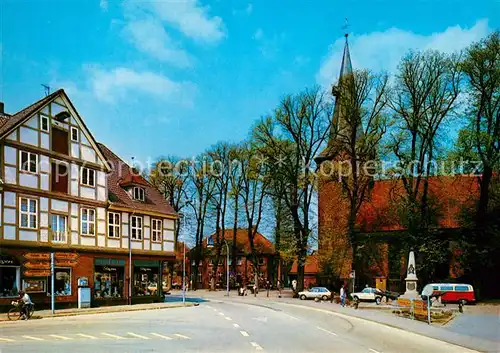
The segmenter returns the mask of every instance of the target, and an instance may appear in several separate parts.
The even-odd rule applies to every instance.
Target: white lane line
[[[374,353],[381,353],[378,351],[370,348],[369,350]]]
[[[256,348],[256,350],[262,350],[262,347],[255,342],[250,342],[252,346]]]
[[[219,315],[224,316],[225,314],[221,312],[219,312]]]
[[[97,339],[97,337],[90,335],[80,333],[76,335],[86,338],[93,339]]]
[[[318,329],[333,335],[336,336],[337,336],[337,334],[328,330],[325,329],[318,326],[317,327]]]
[[[124,339],[124,337],[122,337],[115,335],[107,333],[101,333],[102,335],[113,338],[118,339]]]
[[[162,338],[166,340],[172,340],[172,338],[167,336],[156,333],[151,333],[151,335],[155,335],[154,336]]]
[[[3,342],[14,342],[14,340],[5,338],[0,338],[0,341]]]
[[[38,341],[44,341],[44,339],[43,338],[35,337],[27,335],[24,335],[21,337],[25,338]]]
[[[149,340],[149,338],[145,336],[138,334],[136,334],[132,332],[127,332],[128,335],[138,338],[142,339]]]
[[[250,335],[245,331],[240,331],[241,335],[247,337]]]
[[[240,324],[235,323],[232,325],[237,328],[241,327],[238,325]]]
[[[290,318],[295,320],[299,320],[299,319],[291,315],[285,313],[284,315],[288,316]]]
[[[216,308],[212,309],[216,312],[218,311]]]
[[[231,318],[226,316],[225,319],[229,321],[233,320]]]
[[[52,335],[48,335],[50,336],[58,339],[65,340],[70,340],[73,338],[70,338],[63,336],[51,334]]]
[[[180,338],[187,339],[191,339],[189,337],[181,334],[174,334],[174,336],[176,336]]]

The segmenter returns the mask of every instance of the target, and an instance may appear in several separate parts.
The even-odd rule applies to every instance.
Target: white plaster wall
[[[16,193],[6,191],[4,194],[4,205],[16,207]]]
[[[164,230],[163,232],[163,236],[164,240],[169,240],[174,241],[174,231],[170,230]]]
[[[40,241],[43,242],[48,242],[48,229],[41,229],[40,232]]]
[[[27,121],[24,125],[37,129],[38,129],[39,124],[39,120],[38,115],[35,115]]]
[[[82,143],[90,146],[90,144],[87,138],[86,137],[83,133],[83,130],[80,136],[81,136],[81,141]]]
[[[53,116],[54,116],[59,113],[65,111],[67,111],[67,108],[62,106],[61,105],[52,103],[51,106],[51,111]]]
[[[9,146],[5,146],[4,149],[4,162],[9,164],[16,165],[17,155],[17,149]]]
[[[144,239],[149,239],[150,237],[150,229],[151,228],[147,227],[145,228],[144,229]]]
[[[43,211],[48,211],[48,198],[42,197],[40,199],[40,210]]]
[[[94,150],[90,147],[89,147],[82,145],[81,147],[81,151],[82,155],[81,159],[83,159],[83,160],[95,163],[96,161],[96,154]]]
[[[106,243],[105,245],[105,236],[98,236],[98,246],[101,247],[105,247]]]
[[[96,189],[83,186],[81,186],[80,189],[80,196],[86,198],[91,199],[95,199],[95,190]]]
[[[95,246],[95,239],[92,237],[80,237],[80,243],[81,245],[90,246]]]
[[[40,226],[43,227],[48,227],[48,214],[44,212],[41,212],[40,215]]]
[[[71,226],[71,230],[74,231],[78,232],[78,218],[72,218]]]
[[[16,224],[16,209],[4,208],[4,217],[3,215],[4,222],[9,223]]]
[[[161,251],[162,249],[162,245],[159,243],[152,243],[151,246],[152,247],[151,250],[157,251]]]
[[[49,150],[50,149],[49,134],[42,132],[41,135],[41,148]]]
[[[122,236],[128,237],[129,233],[129,227],[127,223],[126,225],[122,225]]]
[[[142,249],[142,242],[138,242],[132,241],[132,249]]]
[[[101,234],[106,234],[106,221],[101,221],[103,220],[99,221],[98,222],[98,233]]]
[[[121,219],[122,217],[122,223],[128,223],[129,221],[129,214],[126,212],[122,212]]]
[[[34,130],[22,126],[19,128],[20,134],[20,142],[27,144],[33,145],[34,146],[38,146],[38,132]]]
[[[79,244],[79,239],[78,232],[72,232],[71,235],[71,243],[77,245]]]
[[[150,241],[148,240],[144,240],[144,250],[149,250],[150,248]]]
[[[164,219],[163,224],[163,228],[166,229],[174,229],[174,220],[166,219]]]
[[[97,199],[100,201],[105,201],[107,200],[106,193],[106,189],[103,187],[98,186],[97,189]]]
[[[37,231],[20,230],[19,233],[19,240],[28,241],[37,241],[38,235]]]
[[[71,214],[74,216],[78,216],[79,211],[78,204],[74,203],[72,203],[71,206]]]
[[[120,246],[120,240],[118,239],[108,239],[108,244],[107,242],[108,247],[113,248],[119,248]]]
[[[52,172],[51,171],[51,167],[49,157],[44,155],[40,155],[39,159],[40,165],[40,171],[48,173]]]
[[[76,196],[78,196],[78,180],[71,180],[71,195]]]
[[[150,226],[150,216],[146,215],[144,217],[144,226]]]
[[[67,106],[66,105],[62,98],[60,97],[58,97],[53,101],[56,102],[63,106]]]
[[[124,248],[128,249],[128,238],[123,239],[122,237],[122,248]]]
[[[40,177],[40,187],[42,190],[49,191],[50,188],[49,183],[49,175],[47,174],[41,174]]]
[[[22,186],[33,188],[38,188],[38,176],[36,175],[28,174],[24,173],[20,173],[19,176],[19,184]]]
[[[4,239],[9,240],[15,240],[16,236],[15,232],[16,232],[16,226],[4,225]]]
[[[80,158],[80,154],[79,145],[78,143],[71,143],[71,156],[75,158]]]
[[[4,169],[5,183],[12,184],[17,184],[17,180],[16,177],[17,171],[15,167],[13,167],[5,166]]]
[[[98,212],[97,218],[100,220],[106,220],[106,209],[101,207],[100,207],[98,208],[97,209],[97,214]]]
[[[68,212],[68,208],[69,206],[68,202],[59,200],[52,199],[51,206],[52,210],[64,212]]]
[[[172,242],[164,242],[164,251],[166,251],[173,252],[174,250],[174,243]]]
[[[105,173],[101,171],[97,171],[97,184],[102,186],[106,186],[106,177]]]

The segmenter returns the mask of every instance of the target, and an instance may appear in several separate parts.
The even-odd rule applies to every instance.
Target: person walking
[[[340,296],[341,302],[341,306],[344,307],[345,305],[346,294],[345,285],[343,284],[340,290]]]

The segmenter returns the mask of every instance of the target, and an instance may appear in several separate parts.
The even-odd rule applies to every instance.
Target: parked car
[[[441,301],[445,303],[450,302],[457,302],[463,305],[475,302],[475,298],[473,286],[468,284],[450,283],[432,283],[426,285],[423,290],[423,292],[427,292],[429,287],[432,287],[433,291],[433,296],[441,297]]]
[[[302,291],[298,293],[298,295],[301,300],[319,298],[317,299],[328,300],[332,295],[332,294],[327,288],[323,287],[314,287],[309,290]]]
[[[379,289],[368,287],[366,287],[360,292],[351,293],[351,297],[356,301],[372,301],[376,302],[377,305],[379,305],[382,299],[383,295],[383,293],[378,290]]]

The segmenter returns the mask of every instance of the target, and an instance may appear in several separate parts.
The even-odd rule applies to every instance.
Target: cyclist
[[[31,304],[32,306],[32,303],[30,297],[26,292],[22,291],[19,292],[20,298],[21,302],[22,300],[22,306],[21,304],[20,311],[21,319],[28,319],[28,311]]]

